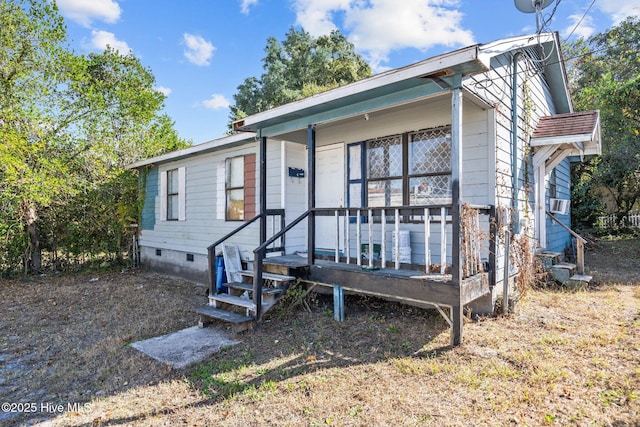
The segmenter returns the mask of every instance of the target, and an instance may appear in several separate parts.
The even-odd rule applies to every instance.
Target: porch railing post
[[[346,250],[346,263],[350,265],[350,253],[351,255],[350,248],[351,244],[350,231],[349,209],[347,208],[345,211],[345,236],[346,244],[345,242]]]
[[[358,267],[362,264],[361,259],[361,210],[357,208],[357,212],[356,227],[357,225],[356,234],[356,246],[357,262]]]
[[[213,295],[216,294],[216,265],[215,252],[215,248],[216,247],[212,246],[208,248],[208,278],[210,290],[209,291],[209,295]]]
[[[446,207],[441,207],[440,219],[440,223],[441,243],[440,241],[441,251],[440,256],[441,258],[440,273],[445,275],[446,269],[446,257],[447,253],[446,242]]]
[[[399,231],[399,225],[400,221],[399,216],[399,209],[395,209],[395,225],[394,229],[395,233],[395,240],[394,245],[395,255],[394,259],[395,269],[398,270],[400,269],[400,265],[399,244],[400,240]]]
[[[335,224],[336,228],[335,247],[335,263],[339,263],[340,259],[339,250],[340,234],[339,217],[339,213],[337,209],[334,212]]]
[[[384,208],[381,211],[381,264],[382,268],[386,268],[386,212]]]
[[[430,251],[430,209],[425,207],[424,212],[424,231],[425,237],[424,235],[425,243],[425,273],[428,274],[430,273],[431,256]]]
[[[368,210],[368,230],[369,234],[368,239],[368,258],[369,256],[368,264],[370,268],[373,267],[374,244],[373,227],[373,211],[370,207]]]
[[[315,166],[316,168],[316,139],[315,126],[310,124],[307,129],[307,142],[308,148],[307,152],[308,158],[308,208],[311,212],[308,218],[308,234],[307,238],[308,244],[307,250],[308,264],[310,265],[314,264],[315,238],[315,214],[313,210],[315,207],[316,201],[315,197],[316,181]]]

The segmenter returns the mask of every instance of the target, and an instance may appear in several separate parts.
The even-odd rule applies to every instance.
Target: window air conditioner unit
[[[567,200],[551,198],[550,201],[550,212],[558,214],[565,215],[569,213],[570,204],[570,200]]]

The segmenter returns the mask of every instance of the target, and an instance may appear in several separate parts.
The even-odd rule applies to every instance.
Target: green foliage
[[[573,59],[569,66],[573,99],[578,110],[599,109],[601,116],[603,144],[603,153],[592,174],[592,182],[605,188],[611,193],[616,205],[615,210],[618,218],[622,218],[632,210],[640,198],[640,19],[631,17],[610,30],[592,37],[586,41],[580,40],[569,47],[569,52]]]
[[[87,55],[75,55],[65,45],[66,37],[64,23],[54,3],[31,0],[13,0],[0,3],[0,161],[0,233],[0,270],[6,273],[26,269],[38,271],[42,268],[42,252],[57,267],[73,264],[95,257],[118,258],[130,241],[128,225],[138,218],[137,181],[134,172],[124,170],[124,166],[142,158],[160,154],[187,145],[177,135],[169,118],[161,113],[165,97],[153,88],[155,81],[152,73],[132,54],[122,55],[111,49]]]
[[[263,61],[264,72],[260,78],[249,77],[237,88],[237,92],[234,96],[235,105],[232,106],[230,120],[234,121],[250,115],[356,81],[371,75],[371,69],[364,59],[354,51],[354,46],[337,29],[328,35],[315,38],[302,29],[298,30],[292,27],[286,35],[286,39],[281,43],[273,37],[268,38]]]
[[[571,168],[572,193],[571,195],[572,205],[571,226],[575,229],[593,228],[599,216],[605,213],[605,208],[604,203],[596,192],[597,188],[594,184],[594,174],[596,173],[599,162],[598,157],[584,162],[578,162],[572,163]]]

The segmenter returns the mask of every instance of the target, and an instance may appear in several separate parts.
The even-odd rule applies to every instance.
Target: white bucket
[[[399,233],[399,247],[402,248],[410,247],[410,231],[408,230],[400,230]],[[392,247],[395,248],[396,242],[396,231],[392,231]]]
[[[398,234],[399,234],[399,261],[402,263],[411,263],[411,257],[410,234],[410,230],[400,230]],[[392,258],[395,262],[396,252],[396,233],[394,230],[392,233]]]

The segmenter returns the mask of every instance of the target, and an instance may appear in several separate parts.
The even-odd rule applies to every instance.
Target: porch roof
[[[600,154],[601,151],[599,110],[594,110],[590,111],[559,114],[541,117],[530,139],[530,145],[534,147],[539,147],[551,145],[560,145],[569,144],[585,154]]]
[[[433,57],[415,64],[392,70],[331,90],[297,101],[264,111],[234,122],[234,130],[259,132],[263,136],[272,136],[298,129],[306,128],[310,124],[316,124],[357,115],[450,90],[455,75],[465,76],[489,70],[488,58],[480,53],[480,45],[474,45],[451,52]]]
[[[542,33],[534,36],[519,36],[508,38],[485,44],[477,44],[433,57],[414,64],[382,73],[350,84],[249,116],[233,123],[234,130],[256,132],[261,136],[271,137],[305,129],[309,125],[315,125],[353,117],[449,92],[453,86],[454,78],[463,78],[490,70],[492,57],[530,47],[542,48],[542,53],[546,52],[545,74],[556,106],[556,112],[571,112],[571,103],[566,76],[559,46],[559,39],[557,33]]]

